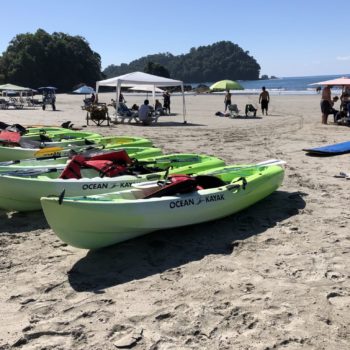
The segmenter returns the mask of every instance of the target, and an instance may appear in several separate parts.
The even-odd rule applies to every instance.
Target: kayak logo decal
[[[108,188],[108,184],[106,183],[92,183],[88,184],[84,184],[82,187],[83,190],[89,190],[102,189],[106,189]]]
[[[132,182],[126,182],[124,183],[120,183],[120,188],[132,187],[130,186],[132,186]]]
[[[192,198],[188,199],[183,199],[169,202],[169,206],[171,209],[183,207],[195,205],[194,199]]]
[[[213,195],[212,195],[205,197],[205,201],[206,203],[216,201],[220,201],[225,199],[224,194],[215,194]]]
[[[225,200],[225,198],[224,194],[212,194],[214,195],[205,196],[204,198],[200,197],[195,198],[183,199],[176,200],[169,203],[169,206],[171,209],[184,207],[188,206],[192,206],[199,205],[202,203],[216,202],[217,201]]]

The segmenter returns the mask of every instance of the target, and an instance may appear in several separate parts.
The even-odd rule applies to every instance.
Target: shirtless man
[[[261,103],[262,114],[264,115],[264,109],[267,116],[268,114],[268,106],[270,99],[269,93],[266,89],[264,85],[262,88],[262,91],[259,97],[259,104]]]
[[[332,101],[333,103],[331,96],[331,87],[333,86],[328,85],[323,88],[321,98],[321,104],[322,120],[322,124],[327,124],[328,115],[329,115],[332,108]]]

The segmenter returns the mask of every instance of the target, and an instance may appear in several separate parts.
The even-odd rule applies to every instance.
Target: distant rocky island
[[[188,83],[202,83],[224,79],[239,80],[259,80],[261,66],[257,62],[254,57],[237,45],[229,41],[221,41],[211,45],[192,48],[188,53],[179,55],[174,55],[168,52],[145,56],[128,63],[130,64],[123,63],[119,65],[110,65],[102,72],[107,78],[125,74],[136,71],[145,71],[150,73],[163,72],[162,76],[167,76],[174,79],[178,79]]]

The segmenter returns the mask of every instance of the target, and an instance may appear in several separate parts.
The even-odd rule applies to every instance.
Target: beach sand
[[[333,177],[341,171],[350,171],[349,154],[330,157],[308,157],[301,149],[350,140],[349,129],[343,126],[322,125],[318,96],[271,96],[269,115],[253,119],[232,119],[214,116],[215,112],[223,110],[223,95],[208,95],[186,96],[188,125],[182,124],[181,97],[172,95],[172,111],[177,115],[160,117],[158,125],[148,127],[132,124],[85,128],[106,135],[131,135],[149,138],[166,153],[175,152],[205,153],[221,157],[228,163],[251,163],[277,157],[287,162],[284,182],[280,189],[264,200],[237,214],[214,222],[157,232],[98,251],[88,251],[66,246],[50,229],[42,212],[26,213],[7,213],[0,210],[0,349],[120,349],[124,348],[157,350],[222,349],[350,349],[350,234],[349,230],[350,208],[350,180]],[[0,110],[0,120],[7,123],[59,125],[69,120],[76,126],[85,125],[85,112],[81,110],[83,96],[57,95],[57,112],[37,110]],[[234,96],[233,100],[242,111],[247,102],[257,105],[258,95]],[[141,104],[145,96],[126,96],[127,104]],[[109,102],[114,94],[100,94],[100,101]]]

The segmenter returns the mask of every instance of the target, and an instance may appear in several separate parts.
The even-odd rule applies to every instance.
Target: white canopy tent
[[[152,85],[139,85],[132,87],[127,90],[138,91],[153,92],[153,89],[156,92],[163,93],[165,90],[159,88]]]
[[[182,81],[170,79],[141,72],[135,72],[127,74],[96,82],[96,92],[98,95],[99,87],[104,86],[116,87],[116,98],[117,104],[116,108],[118,109],[121,86],[126,87],[134,87],[137,85],[153,85],[153,90],[152,92],[153,96],[153,102],[155,99],[155,91],[156,87],[181,86],[183,101],[183,119],[186,124],[186,113],[184,91],[184,86]]]

